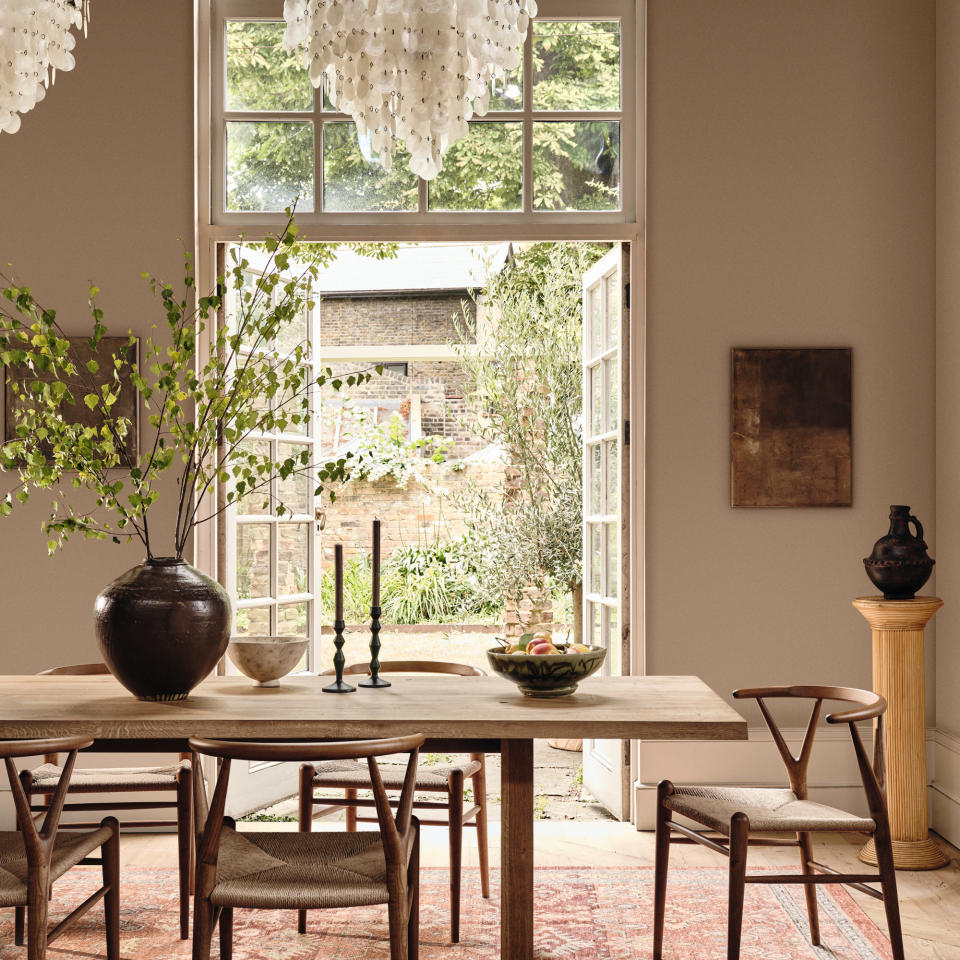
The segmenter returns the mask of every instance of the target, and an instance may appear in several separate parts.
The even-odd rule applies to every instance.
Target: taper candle
[[[373,521],[373,536],[372,575],[373,579],[372,586],[372,606],[380,607],[381,551],[381,541],[380,520],[376,517]]]
[[[334,547],[335,553],[334,559],[335,567],[335,620],[343,620],[343,591],[344,587],[343,574],[343,545],[338,543]]]

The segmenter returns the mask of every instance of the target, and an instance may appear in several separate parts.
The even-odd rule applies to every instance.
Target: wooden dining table
[[[588,679],[572,696],[549,699],[524,698],[509,682],[495,676],[459,678],[453,683],[442,677],[391,677],[392,687],[331,696],[320,691],[328,679],[304,674],[285,678],[277,688],[259,688],[243,677],[212,676],[183,701],[160,703],[137,701],[111,676],[0,676],[0,739],[39,738],[81,734],[94,738],[96,749],[128,752],[182,750],[188,737],[284,740],[373,738],[419,732],[427,738],[426,748],[442,752],[501,753],[502,770],[501,877],[501,957],[505,960],[534,960],[534,739],[556,738],[688,740],[746,740],[747,725],[731,706],[700,679],[692,676],[606,677]]]

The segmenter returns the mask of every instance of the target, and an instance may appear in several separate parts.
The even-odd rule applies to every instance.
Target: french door
[[[226,586],[234,605],[233,636],[276,635],[304,637],[311,641],[304,659],[294,671],[315,669],[319,654],[320,613],[319,609],[320,545],[314,498],[315,482],[309,470],[283,480],[276,478],[229,508],[226,513]],[[227,813],[237,816],[284,798],[296,789],[295,766],[252,762],[238,765],[232,776]],[[310,393],[311,415],[309,423],[292,428],[302,432],[260,433],[243,442],[259,452],[269,453],[275,462],[307,453],[312,464],[319,440],[319,390]],[[301,342],[309,346],[319,344],[314,311],[307,309],[279,332],[276,342],[263,347],[283,359]],[[308,380],[315,378],[316,348],[308,351]],[[228,658],[226,664],[227,673],[238,673]],[[239,363],[251,350],[241,347]],[[248,281],[252,288],[257,276],[251,272]],[[231,320],[229,304],[227,322]]]
[[[630,624],[629,449],[629,246],[619,243],[585,274],[583,282],[583,465],[584,486],[583,589],[583,642],[608,649],[603,673],[616,676],[630,673]],[[629,819],[630,807],[629,772],[629,741],[585,739],[583,746],[583,774],[585,787],[618,819]]]

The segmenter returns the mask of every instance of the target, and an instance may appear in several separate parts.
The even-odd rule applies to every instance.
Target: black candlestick
[[[366,688],[382,688],[391,687],[390,683],[379,676],[380,667],[379,654],[381,645],[379,638],[381,627],[380,620],[381,608],[377,606],[371,606],[371,634],[370,649],[371,653],[370,670],[370,676],[359,682],[359,686]]]
[[[334,693],[344,693],[355,692],[355,687],[343,681],[343,671],[345,663],[345,658],[343,653],[345,621],[337,618],[334,622],[336,653],[333,660],[336,673],[336,678],[335,682],[323,687],[323,692]]]

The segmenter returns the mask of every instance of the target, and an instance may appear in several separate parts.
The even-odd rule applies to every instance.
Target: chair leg
[[[811,943],[814,946],[821,946],[817,895],[816,885],[809,884],[804,887],[809,923]],[[801,864],[802,872],[807,875],[811,875],[815,872],[808,864],[813,860],[812,837],[809,832],[802,832],[797,834],[800,847]]]
[[[894,861],[888,823],[885,821],[879,825],[874,835],[874,844],[881,881],[881,887],[883,894],[883,902],[888,925],[888,931],[894,960],[905,960],[901,922]]]
[[[345,800],[349,803],[345,811],[346,831],[352,833],[357,831],[357,807],[350,802],[356,800],[358,792],[356,788],[346,788],[344,792]]]
[[[15,908],[15,944],[18,946],[23,946],[25,942],[25,930],[26,908],[20,906]],[[32,801],[31,787],[32,787],[32,772],[27,770],[21,770],[19,777],[29,808]],[[17,816],[16,825],[16,829],[21,830],[21,824]]]
[[[186,941],[189,937],[190,894],[192,871],[192,770],[182,768],[177,775],[177,817],[180,917],[180,938]]]
[[[749,830],[749,819],[745,814],[737,812],[731,819],[729,843],[728,943],[728,960],[739,960],[740,953]]]
[[[419,822],[414,822],[412,827],[415,832],[413,847],[408,872],[408,885],[409,917],[407,927],[408,951],[408,960],[419,960],[419,898],[420,894],[419,875],[419,851],[420,839]]]
[[[405,889],[401,896],[392,896],[388,906],[388,912],[390,947],[390,960],[409,960],[408,898]]]
[[[233,908],[225,907],[221,909],[219,920],[219,934],[220,960],[232,960],[233,934]]]
[[[106,946],[107,960],[120,960],[120,869],[119,846],[119,821],[113,817],[107,817],[102,822],[101,826],[110,826],[112,836],[102,845],[102,885],[107,888],[104,898],[104,907],[106,934]]]
[[[450,900],[451,922],[451,943],[458,943],[460,939],[460,897],[462,858],[463,814],[463,793],[464,779],[462,771],[455,771],[449,774],[449,792],[448,805],[449,827],[448,831],[450,858]]]
[[[202,896],[194,895],[194,906],[192,960],[210,960],[213,931],[213,909],[207,900]]]
[[[311,832],[313,815],[313,780],[315,776],[315,767],[310,764],[302,764],[300,770],[299,793],[299,832]],[[307,910],[298,910],[298,934],[306,934]]]
[[[482,897],[486,899],[490,898],[489,881],[489,863],[487,809],[485,766],[485,758],[483,754],[479,754],[474,757],[481,765],[479,770],[471,776],[475,804],[478,808],[476,816],[476,831],[477,835]]]
[[[38,870],[34,876],[29,878],[28,900],[26,917],[27,923],[27,960],[45,960],[46,952],[48,905],[48,893],[50,885],[48,870],[45,866],[42,870]]]
[[[653,960],[661,960],[662,955],[667,881],[669,863],[671,815],[663,800],[672,793],[674,788],[670,781],[665,780],[658,783],[657,799],[655,862],[654,901]]]

